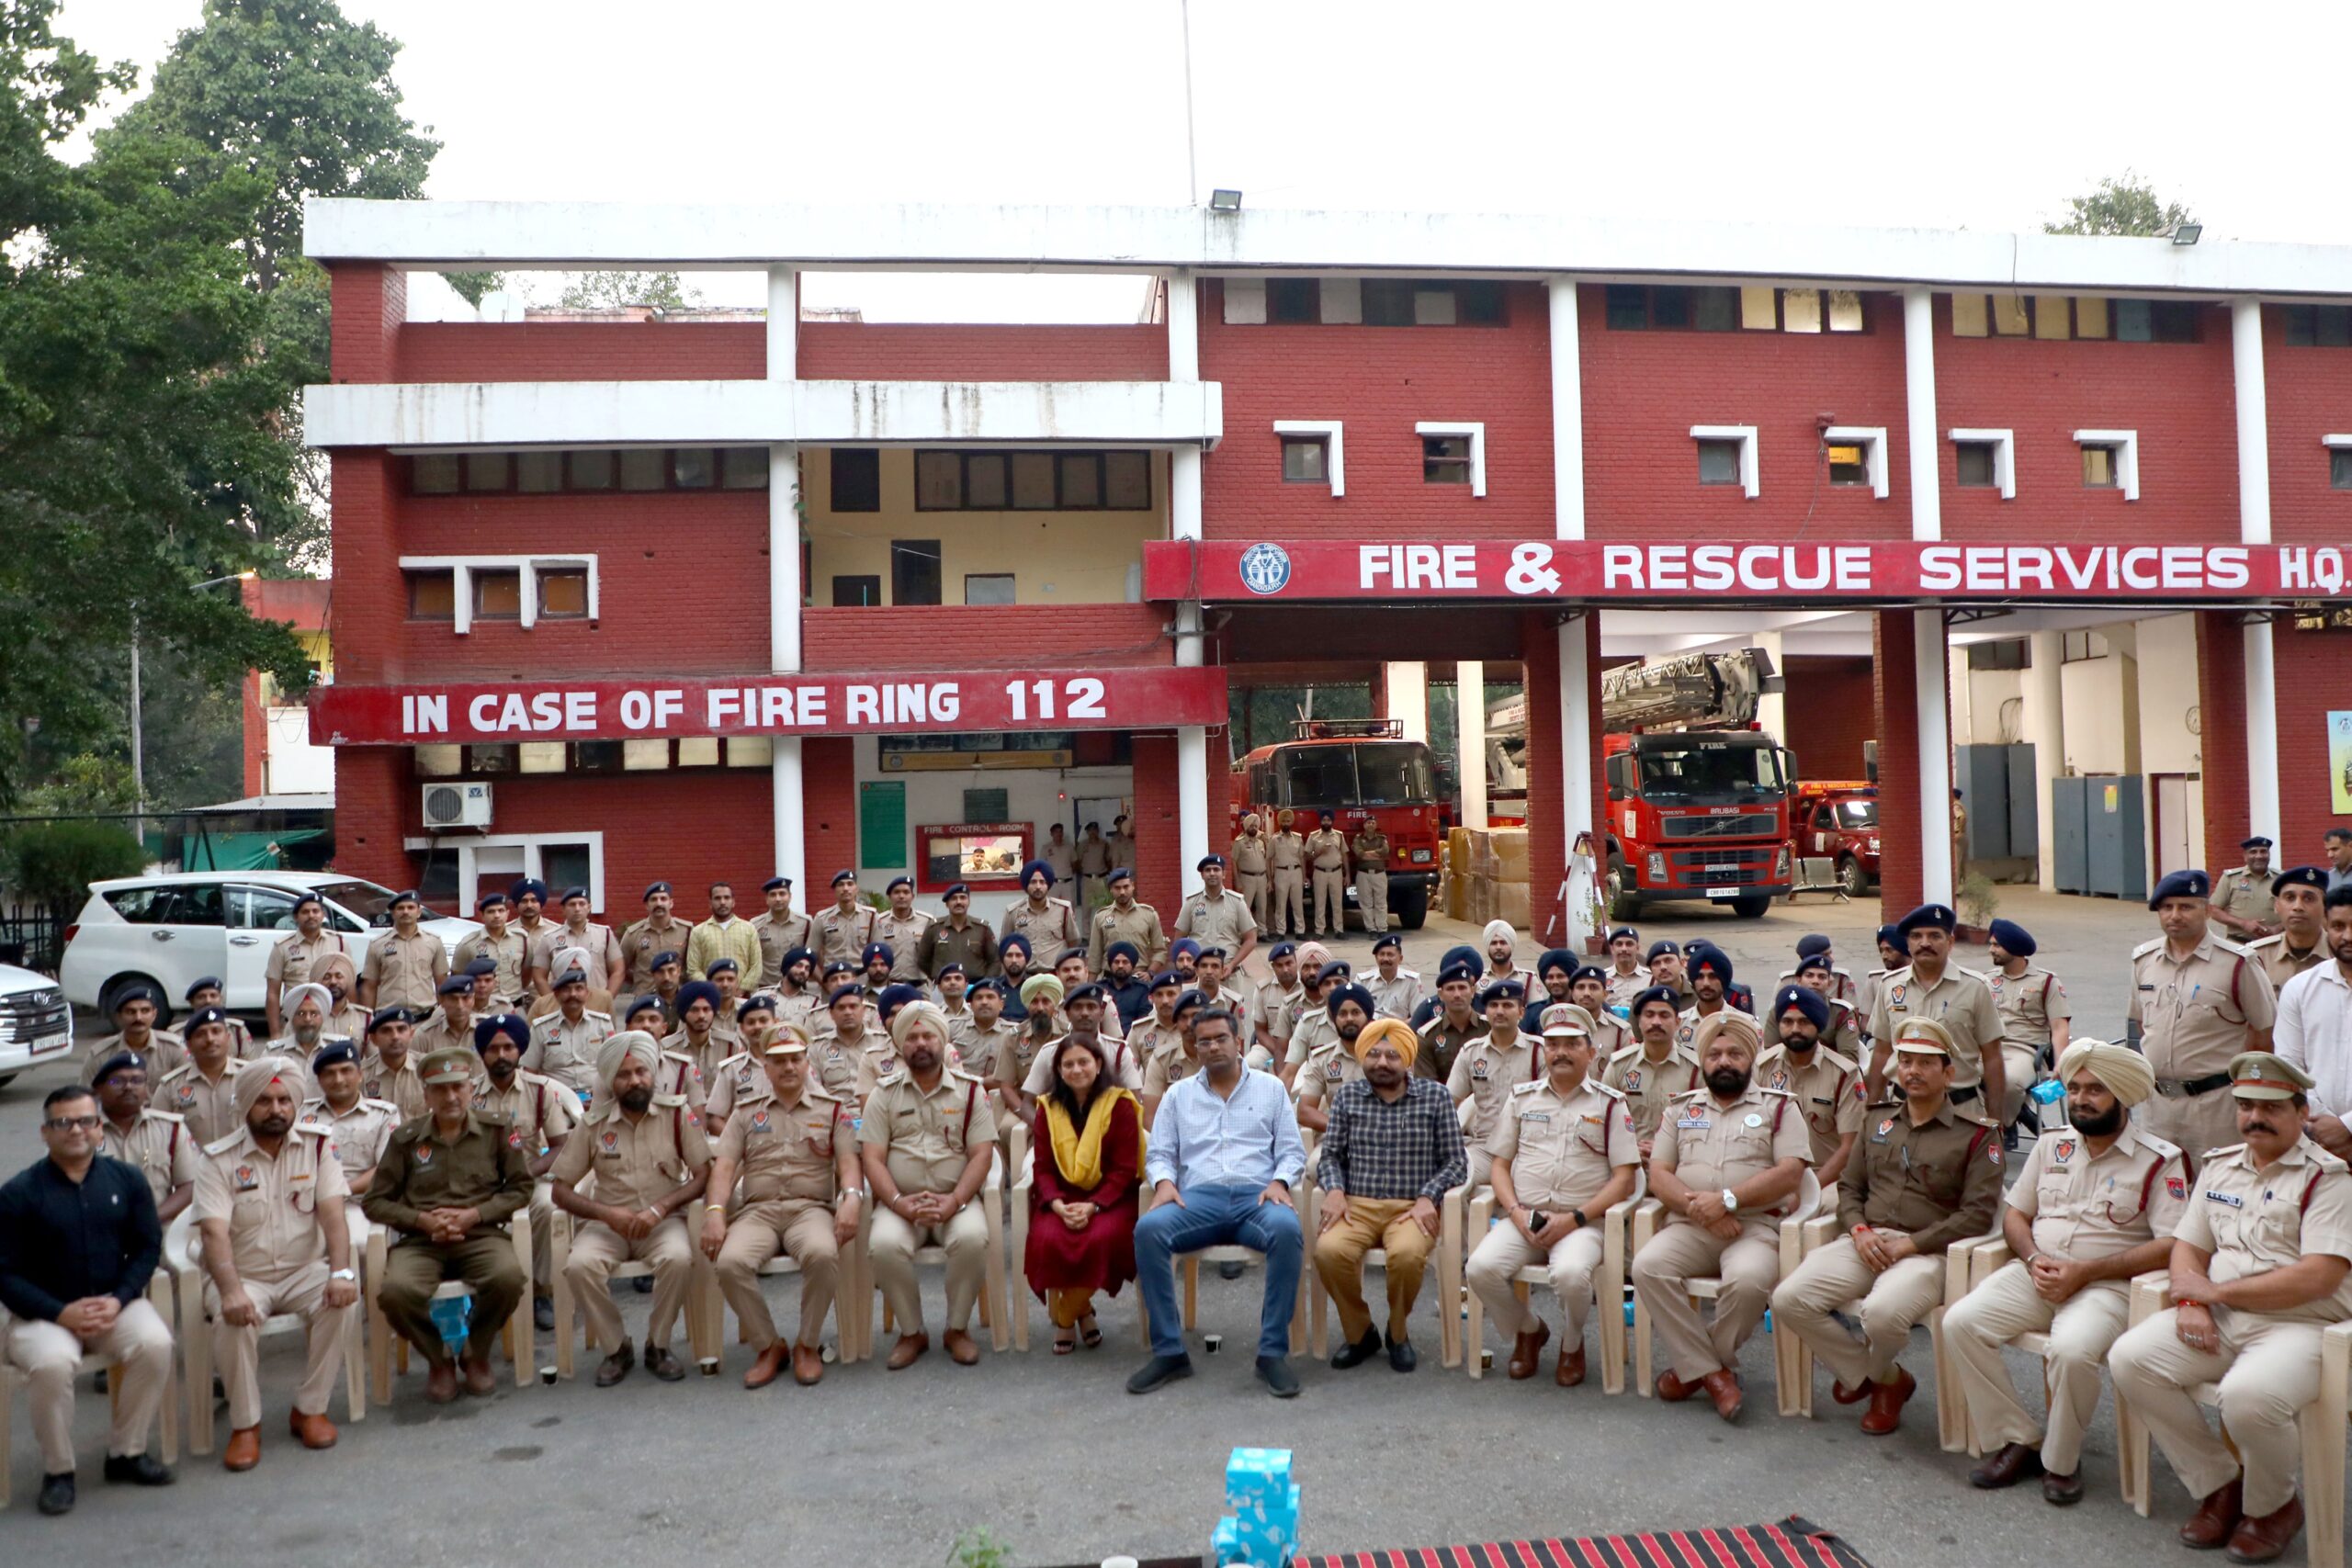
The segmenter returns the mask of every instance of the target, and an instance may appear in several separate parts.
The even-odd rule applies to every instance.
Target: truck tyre
[[[1392,927],[1416,931],[1423,929],[1427,918],[1429,903],[1429,891],[1425,885],[1397,891],[1391,900],[1389,911]]]
[[[1869,879],[1858,857],[1849,855],[1841,860],[1838,869],[1839,881],[1843,890],[1849,897],[1859,898],[1867,895],[1870,886]]]
[[[1770,908],[1772,899],[1770,894],[1757,894],[1739,897],[1731,901],[1733,911],[1736,917],[1744,919],[1755,919],[1762,917]]]
[[[1605,886],[1609,918],[1621,922],[1639,919],[1642,903],[1639,894],[1634,889],[1634,881],[1629,868],[1621,857],[1611,857],[1606,875]]]
[[[172,1015],[164,987],[150,976],[135,973],[115,977],[102,988],[99,998],[99,1010],[110,1031],[116,1011],[126,998],[135,994],[143,994],[154,1004],[157,1013],[154,1028],[167,1028]]]

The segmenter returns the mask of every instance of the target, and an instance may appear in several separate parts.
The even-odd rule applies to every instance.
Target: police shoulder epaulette
[[[842,1098],[831,1093],[812,1078],[803,1088],[803,1098],[835,1103],[840,1103]]]
[[[688,1102],[685,1097],[679,1095],[657,1095],[653,1097],[652,1105],[666,1109],[675,1109],[686,1106]]]
[[[1792,1100],[1795,1098],[1790,1091],[1758,1086],[1758,1092],[1770,1096],[1777,1096],[1781,1098]]]
[[[142,1112],[145,1116],[175,1123],[184,1123],[186,1118],[178,1113],[150,1109]]]
[[[2144,942],[2132,949],[2131,956],[2135,960],[2161,949],[2167,939],[2160,936]]]
[[[2352,1169],[2343,1159],[2324,1149],[2314,1145],[2312,1156],[2312,1162],[2323,1169],[2334,1173],[2344,1173]]]
[[[693,1062],[694,1058],[683,1051],[673,1051],[664,1045],[662,1054],[674,1062]]]
[[[2234,941],[2209,931],[2210,938],[2216,948],[2239,956],[2246,956],[2249,951],[2245,946]]]
[[[1824,1045],[1816,1049],[1816,1059],[1829,1063],[1842,1070],[1849,1072],[1860,1071],[1859,1064],[1840,1053]]]
[[[241,1129],[204,1145],[205,1152],[209,1155],[224,1154],[235,1147],[244,1138],[244,1130]]]
[[[2199,1163],[2209,1162],[2218,1156],[2226,1156],[2237,1154],[2246,1146],[2243,1142],[2239,1144],[2215,1147],[2206,1151]]]
[[[2156,1153],[2159,1162],[2182,1155],[2180,1147],[2169,1141],[2134,1126],[2133,1132],[2138,1143]]]
[[[1513,1086],[1510,1092],[1513,1096],[1532,1093],[1543,1087],[1545,1079],[1532,1079]]]
[[[986,1081],[978,1075],[970,1072],[958,1066],[951,1066],[945,1069],[946,1076],[965,1079],[977,1085]]]
[[[1605,1096],[1621,1100],[1627,1098],[1624,1091],[1588,1076],[1584,1081],[1587,1087]],[[1534,1081],[1526,1087],[1534,1087]]]
[[[400,1108],[395,1102],[377,1098],[363,1097],[359,1102],[361,1105],[391,1112],[397,1116],[400,1112]]]
[[[583,1009],[583,1016],[587,1019],[600,1021],[609,1025],[614,1020],[610,1013],[590,1009]]]
[[[2282,931],[2245,944],[2245,950],[2249,954],[2267,949],[2283,945],[2285,933]]]
[[[1637,1042],[1618,1049],[1612,1053],[1609,1058],[1609,1065],[1613,1067],[1620,1062],[1628,1060],[1641,1053],[1643,1047],[1641,1043]]]

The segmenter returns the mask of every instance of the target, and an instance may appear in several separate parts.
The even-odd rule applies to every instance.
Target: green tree
[[[2094,192],[2068,199],[2068,214],[2064,221],[2044,224],[2044,231],[2052,234],[2152,237],[2169,225],[2193,220],[2188,209],[2177,202],[2162,202],[2151,184],[2128,169],[2120,177],[2103,178]]]
[[[640,272],[604,270],[571,275],[558,301],[563,309],[579,310],[650,306],[662,310],[682,310],[704,303],[700,289],[684,285],[677,272]]]
[[[441,273],[442,276],[457,293],[469,304],[478,307],[488,293],[505,287],[505,274],[498,271],[458,271]]]

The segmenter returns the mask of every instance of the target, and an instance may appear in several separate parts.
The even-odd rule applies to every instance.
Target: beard
[[[306,1047],[313,1046],[318,1043],[322,1033],[322,1026],[296,1023],[292,1029],[293,1037],[299,1043]]]
[[[2070,1112],[2069,1123],[2079,1133],[2094,1137],[2110,1136],[2119,1132],[2123,1125],[2126,1114],[2124,1107],[2119,1102],[2110,1106],[2103,1115],[2095,1116],[2079,1112]]]
[[[1334,1025],[1339,1040],[1344,1044],[1352,1044],[1360,1036],[1365,1025],[1360,1021],[1341,1021]]]
[[[650,1088],[639,1087],[616,1095],[616,1100],[623,1109],[632,1114],[642,1114],[648,1111],[652,1103],[653,1094]]]
[[[290,1129],[292,1122],[290,1118],[277,1115],[266,1116],[252,1124],[252,1130],[260,1136],[266,1138],[282,1138]]]
[[[1784,1047],[1792,1052],[1808,1052],[1817,1047],[1820,1043],[1819,1033],[1809,1027],[1803,1029],[1789,1030],[1782,1032],[1781,1043]]]
[[[1706,1076],[1707,1087],[1716,1097],[1723,1099],[1731,1099],[1746,1091],[1751,1080],[1751,1073],[1746,1069],[1724,1066],[1710,1070]]]
[[[1363,1070],[1366,1079],[1375,1087],[1383,1089],[1391,1089],[1405,1081],[1407,1075],[1405,1069],[1383,1065],[1379,1066],[1366,1066]]]
[[[518,1068],[518,1061],[502,1057],[485,1063],[485,1069],[490,1078],[503,1087],[513,1079]]]

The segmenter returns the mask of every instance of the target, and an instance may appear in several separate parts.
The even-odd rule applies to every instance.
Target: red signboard
[[[1222,667],[1165,667],[1006,671],[978,673],[795,674],[571,682],[540,680],[457,684],[330,685],[311,696],[311,739],[323,745],[412,744],[648,739],[707,736],[773,736],[1058,731],[1224,724],[1227,718],[1227,678]]]
[[[1894,602],[1926,599],[2153,604],[2339,597],[2352,580],[2352,550],[2315,547],[2209,544],[2000,544],[1850,542],[1713,544],[1570,541],[1406,543],[1178,541],[1145,543],[1145,597],[1158,602],[1191,597],[1223,603],[1449,598],[1512,601],[1577,600],[1665,603],[1707,599]]]

